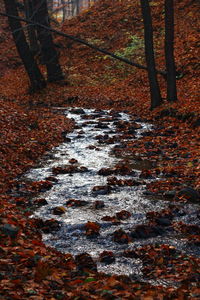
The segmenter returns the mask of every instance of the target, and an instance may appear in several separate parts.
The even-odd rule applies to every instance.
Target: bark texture
[[[157,78],[157,74],[155,64],[154,52],[153,41],[153,34],[152,23],[151,12],[148,0],[140,0],[144,25],[144,29],[145,49],[145,53],[146,61],[148,72],[149,83],[150,87],[151,103],[151,109],[153,109],[161,104],[162,100],[159,86]]]
[[[166,62],[167,80],[167,100],[171,102],[176,101],[177,99],[176,75],[176,71],[174,55],[174,1],[172,0],[165,0],[165,58]]]
[[[28,43],[27,43],[25,35],[20,22],[19,20],[15,19],[9,17],[8,20],[12,33],[15,44],[20,57],[24,65],[26,71],[29,77],[31,85],[30,90],[33,92],[37,90],[45,87],[46,85],[44,78],[41,73],[34,59],[33,55],[30,50]],[[18,17],[18,13],[15,0],[4,0],[5,7],[7,15],[13,15]]]
[[[40,43],[43,63],[46,65],[47,71],[48,81],[51,82],[58,81],[64,79],[64,76],[61,68],[59,63],[58,56],[55,46],[53,42],[52,33],[48,30],[44,28],[37,26],[37,29],[38,39]],[[33,9],[35,17],[34,17],[36,22],[41,24],[47,27],[50,27],[50,23],[48,13],[47,2],[46,0],[40,1],[42,0],[32,0],[33,4]]]

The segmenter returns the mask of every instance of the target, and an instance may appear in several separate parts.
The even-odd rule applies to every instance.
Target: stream
[[[128,180],[134,180],[140,184],[129,186],[113,186],[109,189],[107,185],[108,176],[103,176],[98,173],[103,168],[114,168],[123,159],[115,156],[112,150],[116,146],[120,147],[120,132],[116,130],[116,125],[120,122],[136,123],[138,128],[131,138],[139,139],[144,131],[154,130],[152,125],[136,120],[126,113],[98,110],[74,108],[62,110],[66,117],[73,118],[76,124],[75,130],[66,136],[66,141],[51,151],[46,159],[42,160],[37,168],[32,169],[25,175],[28,180],[39,181],[54,176],[56,181],[51,189],[40,194],[37,198],[45,198],[48,204],[37,209],[32,217],[45,220],[53,218],[58,220],[61,224],[60,230],[43,235],[43,240],[46,245],[53,247],[62,252],[75,255],[87,252],[97,261],[98,270],[106,273],[125,274],[137,278],[142,278],[142,261],[139,259],[124,257],[120,255],[124,250],[137,248],[147,244],[169,244],[186,253],[199,256],[199,251],[197,247],[188,247],[187,242],[176,233],[172,231],[170,226],[166,228],[165,233],[147,238],[136,238],[132,243],[116,243],[113,239],[113,233],[120,228],[127,232],[131,231],[139,224],[144,224],[146,220],[146,213],[152,211],[159,211],[168,206],[169,202],[162,199],[151,199],[144,195],[145,184],[152,179],[139,179],[141,170],[135,168],[131,174],[116,174],[117,179]],[[177,220],[190,224],[198,224],[198,205],[190,204],[184,204],[184,208],[190,213],[177,216]],[[89,239],[85,233],[85,225],[88,221],[98,223],[100,227],[100,234]],[[105,221],[105,216],[114,216],[123,210],[130,212],[130,217],[120,220],[120,224]],[[98,257],[104,250],[114,252],[115,261],[108,263],[99,262]],[[64,166],[76,166],[78,171],[64,174],[55,171]],[[64,207],[64,215],[55,215],[52,210],[56,207]],[[73,203],[73,199],[80,200],[82,206],[65,205]]]

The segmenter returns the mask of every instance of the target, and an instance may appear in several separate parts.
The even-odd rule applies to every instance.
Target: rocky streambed
[[[124,113],[110,111],[73,108],[62,111],[69,118],[73,118],[76,124],[74,131],[67,135],[63,134],[65,140],[60,146],[53,149],[37,168],[30,170],[25,176],[27,180],[46,183],[45,190],[32,201],[38,205],[33,217],[38,219],[38,226],[43,232],[43,239],[46,244],[64,253],[70,253],[76,256],[87,252],[96,262],[99,270],[108,273],[128,275],[135,278],[147,280],[144,269],[147,263],[147,258],[137,249],[156,247],[156,245],[165,245],[169,251],[173,252],[177,255],[187,255],[200,256],[199,244],[190,242],[185,238],[184,231],[176,228],[186,225],[190,226],[192,235],[199,234],[199,204],[167,201],[161,198],[148,197],[145,188],[147,183],[160,179],[148,176],[148,169],[152,167],[150,162],[137,162],[124,159],[128,154],[123,151],[124,146],[129,140],[142,138],[146,131],[153,130],[153,126],[142,120]],[[120,150],[121,155],[116,155]]]

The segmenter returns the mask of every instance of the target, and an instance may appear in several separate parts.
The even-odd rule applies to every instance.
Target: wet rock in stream
[[[119,218],[118,220],[116,216],[105,216],[100,219],[103,221],[112,222],[113,225],[119,225],[121,222],[120,223]]]
[[[113,234],[113,238],[114,242],[121,244],[127,244],[131,242],[132,240],[129,234],[124,231],[124,230],[120,228],[121,229],[116,230]]]
[[[83,172],[87,172],[88,170],[89,169],[83,166],[77,167],[79,166],[73,165],[65,165],[67,166],[62,166],[54,167],[52,168],[52,172],[54,175],[63,174],[71,174],[80,172],[81,173]]]
[[[49,233],[56,231],[58,231],[60,228],[60,224],[57,220],[53,219],[45,220],[40,219],[36,219],[35,222],[35,226],[39,229],[43,231],[43,232],[48,234]]]
[[[40,199],[36,199],[32,202],[36,205],[39,206],[43,206],[48,204],[47,200],[43,198],[38,198]]]
[[[96,196],[101,195],[106,195],[110,193],[111,191],[111,187],[107,185],[103,186],[94,186],[92,189],[92,194]]]
[[[182,197],[192,202],[200,202],[200,193],[199,195],[198,191],[195,190],[191,187],[186,187],[182,189],[178,192],[177,197]]]
[[[95,209],[101,209],[105,207],[105,205],[104,201],[98,200],[94,202],[93,207]]]
[[[69,163],[72,164],[77,164],[79,162],[75,159],[73,158],[69,160]]]
[[[131,217],[131,213],[125,210],[123,210],[121,211],[116,213],[116,215],[117,219],[122,220],[126,220],[130,218]]]
[[[155,220],[158,225],[165,226],[170,226],[172,223],[170,219],[165,217],[161,217],[159,218],[158,218]]]
[[[115,257],[113,252],[111,251],[103,251],[99,256],[99,261],[106,264],[110,264],[115,262]]]
[[[79,114],[77,115],[81,114],[85,114],[85,113],[84,109],[80,108],[74,108],[69,111],[74,114]]]
[[[116,177],[112,176],[113,177],[108,177],[107,179],[108,185],[115,186],[138,186],[142,184],[142,182],[134,180],[135,179],[117,179]]]
[[[63,215],[66,211],[67,210],[63,207],[61,206],[57,207],[56,207],[52,209],[52,213],[55,215]]]
[[[161,226],[157,226],[148,224],[149,225],[137,225],[135,229],[131,233],[131,237],[135,239],[146,239],[158,236],[164,234],[164,231],[162,227]]]
[[[84,200],[69,199],[66,203],[66,206],[71,207],[82,207],[88,205],[89,202]]]
[[[85,233],[88,238],[93,238],[97,237],[100,233],[100,225],[94,222],[90,222],[90,221],[86,223],[85,226]]]
[[[93,259],[92,258],[88,253],[81,253],[83,254],[76,255],[75,258],[75,262],[77,266],[77,270],[81,272],[85,272],[89,271],[90,273],[90,271],[97,272],[97,266]]]
[[[123,164],[118,164],[113,168],[103,168],[98,171],[98,174],[101,175],[106,176],[114,174],[117,175],[134,175],[135,173],[130,167],[130,166]]]

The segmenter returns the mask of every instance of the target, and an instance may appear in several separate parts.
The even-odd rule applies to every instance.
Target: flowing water
[[[67,135],[68,140],[52,150],[47,160],[41,162],[40,166],[32,170],[26,174],[26,178],[33,180],[43,180],[49,176],[52,176],[52,168],[69,165],[69,160],[73,158],[78,161],[77,165],[88,168],[87,172],[80,172],[69,174],[56,174],[57,181],[50,190],[39,195],[48,201],[48,204],[36,210],[33,217],[45,219],[55,218],[61,222],[61,230],[48,234],[43,234],[43,239],[46,244],[66,253],[79,254],[85,252],[89,253],[96,261],[99,255],[103,250],[111,251],[115,254],[116,260],[114,263],[108,265],[98,262],[98,270],[108,273],[123,274],[140,277],[142,274],[142,261],[138,259],[126,258],[119,255],[122,251],[135,248],[146,244],[165,243],[170,244],[183,251],[197,255],[199,253],[197,249],[189,249],[184,239],[177,238],[176,234],[167,229],[165,235],[144,239],[135,239],[134,243],[126,244],[120,244],[113,241],[113,232],[120,228],[130,232],[138,224],[144,224],[146,220],[146,212],[153,211],[159,211],[168,205],[168,202],[160,199],[147,199],[143,194],[145,187],[145,182],[137,186],[130,186],[116,187],[108,191],[93,192],[93,186],[105,186],[107,183],[107,176],[98,175],[98,171],[102,168],[112,168],[122,160],[111,153],[114,146],[119,145],[119,131],[117,133],[115,123],[121,120],[133,122],[129,115],[125,113],[114,113],[111,111],[98,111],[87,109],[70,109],[62,112],[69,118],[73,118],[77,125],[75,130],[71,133]],[[111,225],[111,222],[102,221],[102,217],[107,216],[112,216],[123,210],[131,212],[131,217],[117,225]],[[100,226],[100,235],[94,238],[88,238],[85,234],[85,224],[89,221],[97,222]],[[188,204],[187,208],[190,214],[178,218],[188,223],[197,223],[197,206]],[[67,207],[66,202],[70,199],[74,199],[87,201],[87,205],[80,207]],[[152,129],[152,125],[141,122],[138,122],[141,126],[133,138],[137,139],[141,137],[141,133]],[[62,206],[66,208],[66,212],[61,216],[56,216],[52,213],[52,209],[58,206]],[[138,167],[130,176],[117,176],[117,178],[123,178],[139,180],[140,171]],[[95,208],[94,203],[98,200],[103,201],[105,206],[99,209]],[[113,143],[103,143],[110,138],[113,138]]]

